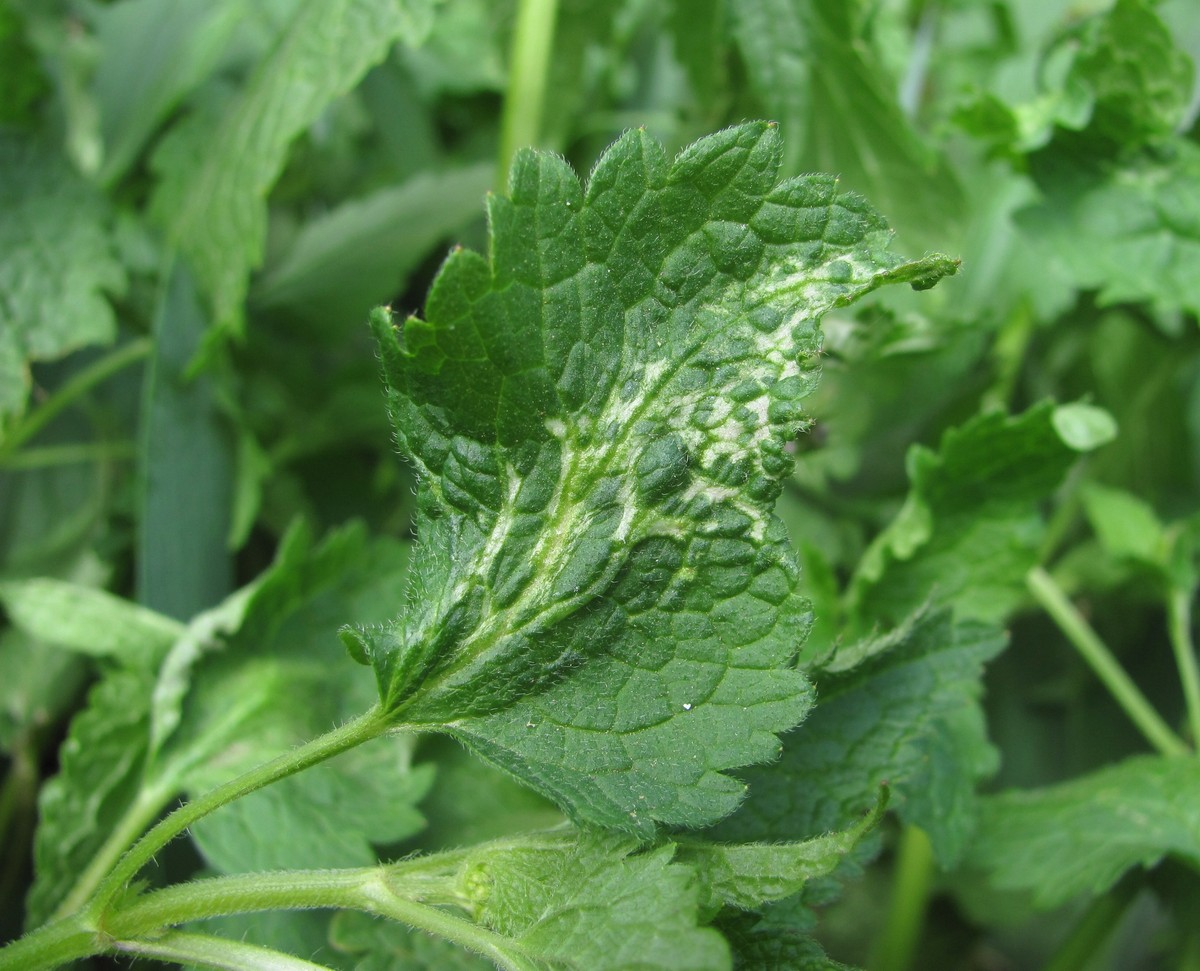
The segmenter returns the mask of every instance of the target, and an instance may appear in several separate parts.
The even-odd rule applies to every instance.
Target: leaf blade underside
[[[744,787],[721,770],[771,759],[780,751],[776,734],[800,723],[812,703],[811,687],[793,663],[810,621],[807,603],[797,594],[798,566],[771,507],[792,464],[787,444],[805,427],[800,402],[817,381],[820,315],[891,281],[926,287],[958,266],[942,255],[909,262],[887,253],[887,224],[860,197],[839,193],[833,177],[808,176],[775,183],[783,149],[774,125],[752,122],[700,140],[672,161],[644,131],[628,132],[604,154],[584,187],[562,159],[531,151],[517,155],[507,198],[490,198],[490,257],[460,249],[450,255],[431,289],[424,320],[413,316],[397,328],[386,309],[373,314],[399,446],[421,474],[420,550],[411,575],[408,613],[389,627],[347,633],[350,649],[375,667],[383,702],[398,723],[446,731],[555,800],[577,819],[650,836],[658,824],[702,826],[734,810]]]

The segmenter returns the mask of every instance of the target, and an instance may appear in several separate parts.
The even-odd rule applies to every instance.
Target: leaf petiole
[[[98,923],[133,878],[168,843],[195,823],[220,807],[274,782],[319,763],[384,733],[391,727],[386,715],[378,705],[358,718],[322,735],[275,759],[263,764],[183,805],[162,820],[142,837],[117,864],[100,885],[86,909],[86,915]]]

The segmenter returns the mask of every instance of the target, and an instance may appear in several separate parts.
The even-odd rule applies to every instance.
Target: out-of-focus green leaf
[[[787,139],[786,169],[838,173],[848,188],[862,193],[881,209],[913,249],[951,245],[966,202],[955,176],[901,110],[895,94],[896,85],[871,50],[871,39],[864,35],[867,5],[858,0],[740,0],[729,5],[734,37],[742,53],[748,78],[766,110],[780,122]]]
[[[461,169],[422,173],[402,184],[347,202],[305,226],[288,252],[257,281],[250,297],[255,305],[281,310],[331,328],[352,322],[360,326],[371,307],[390,299],[402,290],[407,275],[428,253],[431,247],[476,216],[492,175],[491,165],[479,165]]]
[[[0,752],[10,753],[19,740],[28,739],[29,734],[42,731],[57,723],[68,711],[86,684],[88,676],[87,666],[76,655],[37,642],[24,632],[17,630],[4,630],[0,635]]]
[[[1200,763],[1196,759],[1140,756],[1062,784],[1041,789],[1008,792],[980,800],[980,827],[969,851],[968,862],[987,871],[997,887],[1029,890],[1038,905],[1050,908],[1080,895],[1096,896],[1108,890],[1126,870],[1135,866],[1152,867],[1168,854],[1176,855],[1193,867],[1200,866]]]
[[[403,60],[418,87],[428,98],[444,93],[460,94],[503,91],[507,78],[504,47],[515,5],[511,0],[442,0],[437,6],[429,33],[423,44],[412,46],[402,52]]]
[[[72,721],[69,733],[59,752],[59,772],[44,785],[39,796],[39,821],[35,837],[35,878],[26,900],[26,925],[31,928],[43,924],[64,901],[106,839],[125,818],[138,817],[143,826],[151,823],[170,793],[152,792],[142,787],[140,775],[148,745],[147,727],[153,679],[149,669],[128,668],[111,671],[91,690],[86,706]]]
[[[1116,0],[1110,10],[1085,24],[1067,84],[1077,83],[1089,91],[1092,103],[1088,129],[1118,145],[1131,145],[1173,133],[1190,101],[1195,68],[1186,54],[1177,47],[1171,34],[1157,14],[1153,0]]]
[[[32,104],[48,87],[46,78],[42,75],[35,52],[24,35],[24,25],[16,9],[11,4],[0,5],[0,125],[23,123],[29,120]]]
[[[336,98],[347,92],[399,37],[418,38],[428,27],[429,0],[307,0],[249,82],[217,117],[196,113],[168,138],[155,157],[155,167],[162,177],[152,202],[152,213],[166,231],[169,243],[185,255],[209,304],[216,326],[239,326],[249,273],[261,261],[266,231],[266,196],[282,169],[290,143]]]
[[[99,57],[92,88],[98,107],[105,154],[97,177],[103,185],[115,181],[128,169],[155,130],[188,92],[204,79],[218,59],[240,17],[245,15],[244,4],[227,0],[128,0],[96,9],[93,18]]]
[[[30,362],[52,360],[86,345],[109,342],[116,336],[116,320],[105,295],[122,293],[126,285],[125,272],[116,259],[108,227],[109,209],[106,201],[47,146],[31,138],[0,130],[0,295],[0,421],[23,411],[31,381]]]
[[[183,625],[165,616],[98,589],[49,578],[0,582],[0,599],[12,623],[36,639],[83,654],[99,657],[109,656],[123,663],[146,664],[161,656],[183,632]]]
[[[1049,269],[1072,280],[1078,289],[1098,290],[1101,303],[1143,302],[1165,311],[1200,313],[1200,275],[1194,271],[1200,263],[1200,195],[1194,190],[1200,177],[1200,147],[1190,141],[1178,139],[1117,161],[1081,158],[1049,149],[1032,158],[1032,170],[1041,192],[1041,201],[1019,212],[1017,220],[1026,244]]]
[[[1060,439],[1070,448],[1078,452],[1089,452],[1109,443],[1117,437],[1118,427],[1112,416],[1104,409],[1084,403],[1077,402],[1056,407],[1051,416],[1051,422]]]
[[[1106,551],[1115,556],[1129,558],[1153,565],[1161,564],[1168,548],[1163,526],[1154,511],[1149,505],[1130,493],[1089,482],[1082,495],[1088,519]]]
[[[432,764],[414,767],[410,761],[414,738],[392,739],[348,752],[334,760],[247,796],[197,824],[191,833],[208,865],[227,873],[273,870],[365,866],[377,861],[371,844],[391,844],[419,833],[426,821],[414,806],[426,795],[435,778]],[[224,778],[225,772],[193,772],[189,781],[192,790],[204,791],[208,775]]]
[[[726,96],[727,73],[725,69],[728,23],[730,13],[729,6],[724,0],[670,0],[667,23],[672,39],[676,57],[685,69],[696,100],[702,108],[709,105],[716,98]],[[733,5],[734,13],[740,5]]]

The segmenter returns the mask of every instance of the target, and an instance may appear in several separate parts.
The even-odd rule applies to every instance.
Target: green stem
[[[489,959],[504,971],[539,971],[544,965],[520,953],[518,946],[507,938],[439,908],[397,895],[385,879],[381,879],[363,888],[370,912],[399,921],[415,929],[424,931],[458,944]]]
[[[934,873],[934,863],[931,843],[923,830],[913,825],[906,825],[901,833],[887,918],[882,934],[872,951],[868,966],[871,971],[904,971],[911,967],[923,927]]]
[[[509,78],[501,122],[500,142],[496,183],[498,188],[505,186],[512,157],[519,148],[538,144],[541,131],[548,71],[557,15],[558,0],[520,0],[510,50]]]
[[[116,944],[116,950],[142,957],[171,961],[181,964],[212,968],[222,971],[331,971],[327,967],[272,949],[216,936],[174,931],[151,940],[123,941]]]
[[[44,971],[64,965],[72,961],[100,953],[105,949],[95,928],[86,923],[78,914],[68,919],[47,924],[0,948],[0,971]]]
[[[1165,756],[1183,756],[1189,753],[1188,748],[1163,720],[1120,665],[1111,652],[1049,574],[1040,567],[1034,567],[1027,576],[1027,585],[1034,597],[1056,623],[1136,726],[1155,749]]]
[[[131,848],[100,885],[85,912],[97,923],[137,873],[169,842],[196,822],[222,806],[278,780],[326,760],[385,732],[389,726],[386,715],[377,705],[360,717],[242,775],[185,804],[162,820]]]
[[[1141,889],[1141,877],[1131,871],[1107,893],[1095,899],[1084,912],[1067,938],[1058,948],[1044,967],[1042,971],[1082,971],[1093,966],[1092,961],[1098,951],[1110,937],[1121,917]]]
[[[132,364],[148,356],[153,345],[149,338],[140,338],[123,345],[95,361],[75,375],[14,427],[0,444],[0,462],[4,462],[26,441],[35,435],[68,406],[97,385]]]
[[[1173,586],[1169,596],[1168,607],[1169,636],[1179,673],[1185,699],[1189,731],[1193,745],[1200,748],[1200,672],[1198,668],[1196,648],[1192,639],[1192,600],[1195,591]]]
[[[340,870],[289,871],[238,875],[195,881],[148,894],[109,917],[105,931],[118,939],[146,938],[165,926],[229,915],[267,911],[324,908],[350,909],[387,917],[446,939],[486,956],[510,971],[532,971],[540,966],[523,956],[511,940],[436,906],[433,902],[450,903],[456,899],[449,882],[461,853],[448,853],[387,866]]]
[[[0,466],[12,470],[27,470],[97,461],[131,460],[136,457],[136,443],[125,441],[111,442],[97,442],[50,446],[27,450],[5,457],[0,457]]]
[[[302,870],[243,874],[192,881],[145,894],[113,914],[106,923],[106,930],[115,937],[126,939],[143,937],[167,926],[218,917],[267,911],[336,908],[362,909],[361,887],[379,872],[378,866],[341,870]]]

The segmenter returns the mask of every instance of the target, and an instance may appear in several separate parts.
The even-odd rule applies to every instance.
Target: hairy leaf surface
[[[721,771],[776,756],[776,733],[798,724],[812,703],[810,687],[793,662],[809,622],[807,605],[796,591],[798,566],[771,507],[793,462],[786,446],[804,426],[800,402],[816,381],[820,316],[888,282],[927,287],[957,267],[945,256],[906,261],[885,252],[890,236],[883,219],[858,196],[840,193],[832,177],[809,176],[776,183],[782,148],[775,126],[753,122],[700,140],[672,161],[643,131],[625,134],[598,162],[585,188],[560,158],[526,151],[513,163],[510,198],[490,199],[491,250],[487,258],[462,249],[449,256],[431,290],[425,315],[395,327],[387,310],[374,315],[400,448],[421,473],[421,558],[414,563],[409,612],[388,628],[347,633],[350,650],[374,665],[384,705],[398,722],[444,729],[553,798],[579,819],[649,834],[657,822],[699,826],[732,811],[743,787]]]
[[[974,785],[978,778],[995,768],[995,754],[987,742],[978,701],[983,663],[1000,651],[1005,640],[994,628],[972,623],[954,623],[945,611],[920,614],[886,636],[844,647],[815,678],[821,702],[803,728],[787,738],[780,764],[746,772],[753,794],[739,813],[715,829],[716,838],[734,840],[796,840],[848,825],[864,807],[864,799],[873,788],[887,781],[893,789],[901,815],[927,829],[942,859],[952,861],[960,855],[975,822]]]

